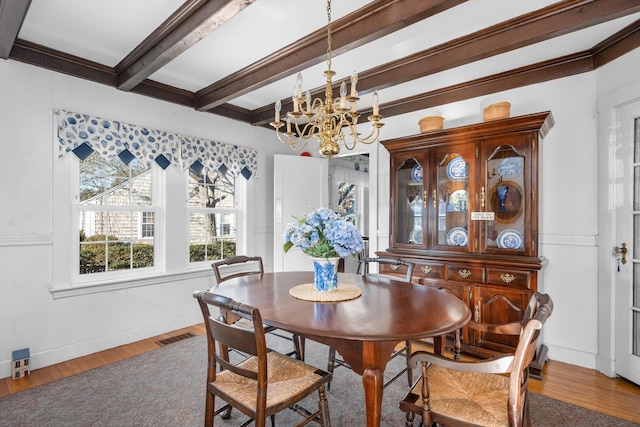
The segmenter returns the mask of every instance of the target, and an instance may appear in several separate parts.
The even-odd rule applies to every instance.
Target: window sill
[[[54,299],[65,298],[112,291],[153,285],[203,277],[212,277],[212,272],[209,267],[208,269],[195,270],[187,272],[173,273],[150,276],[142,278],[128,279],[113,281],[74,285],[63,287],[51,287],[49,290]]]

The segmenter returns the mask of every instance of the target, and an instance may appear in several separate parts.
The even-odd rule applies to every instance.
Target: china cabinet
[[[486,323],[502,323],[520,319],[531,296],[540,287],[545,259],[538,254],[538,237],[540,198],[539,171],[540,143],[553,124],[553,117],[549,111],[400,138],[381,142],[390,153],[391,210],[390,215],[390,247],[377,255],[398,257],[414,263],[414,282],[449,290],[468,304],[476,321]],[[484,334],[475,336],[471,330],[462,330],[462,350],[482,356],[491,356],[497,352],[512,351],[517,342],[517,337],[509,338]],[[533,375],[541,375],[539,361],[532,364]],[[546,359],[546,349],[539,349],[538,361]]]

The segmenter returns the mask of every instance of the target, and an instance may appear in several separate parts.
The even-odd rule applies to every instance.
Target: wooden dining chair
[[[525,426],[531,425],[528,397],[528,367],[533,359],[541,329],[553,310],[553,304],[549,295],[536,292],[532,297],[521,321],[498,325],[478,324],[472,322],[467,326],[491,333],[513,335],[520,337],[514,354],[505,354],[488,359],[465,361],[455,360],[425,351],[419,351],[412,354],[409,359],[409,364],[415,369],[421,368],[422,374],[400,403],[400,409],[406,412],[406,427],[412,426],[416,414],[420,416],[423,426],[441,425],[452,426]]]
[[[271,417],[271,424],[275,427],[275,415],[287,408],[292,408],[305,418],[297,426],[304,425],[311,421],[319,420],[321,426],[330,426],[329,410],[324,385],[330,381],[332,374],[267,348],[262,318],[259,309],[211,292],[195,291],[193,296],[197,299],[202,312],[207,334],[208,359],[206,385],[206,400],[205,427],[213,427],[215,415],[228,413],[231,407],[236,408],[254,421],[257,427],[265,427],[267,417]],[[223,315],[215,317],[211,314],[210,306],[218,309],[220,313],[228,313],[251,320],[252,329],[241,328],[227,322]],[[311,413],[296,403],[316,392],[318,393],[318,410]],[[233,348],[244,354],[250,355],[247,359],[236,357],[237,361],[229,360],[220,351],[222,347]],[[222,399],[226,404],[215,410],[215,397]]]
[[[378,273],[387,276],[399,281],[410,283],[412,281],[413,275],[414,263],[406,261],[399,258],[379,257],[365,257],[360,260],[358,273],[361,275],[366,275],[370,274],[371,264],[378,264],[378,266],[388,266],[392,270],[394,274]]]
[[[264,274],[264,269],[262,257],[258,256],[248,256],[240,255],[238,256],[228,257],[222,260],[212,263],[212,266],[216,281],[215,287],[221,286],[224,282],[232,279],[249,275]],[[304,360],[304,339],[295,335],[280,330],[274,327],[265,325],[264,328],[267,333],[292,342],[293,346],[293,350],[287,354],[290,356],[294,356],[300,360]],[[234,318],[227,313],[223,313],[229,322],[233,323],[237,321],[241,323],[246,322],[238,318]]]
[[[397,271],[399,275],[395,275],[378,274],[389,277],[395,280],[407,283],[411,283],[413,275],[414,264],[410,262],[397,258],[365,257],[360,260],[358,271],[359,275],[370,275],[370,264],[387,265],[395,272]],[[337,365],[351,369],[351,367],[343,360],[336,356],[336,350],[330,346],[329,353],[327,370],[332,373]],[[406,372],[407,374],[408,385],[411,386],[412,382],[412,374],[407,365],[400,371],[391,378],[385,382],[384,387],[386,387]],[[402,356],[406,357],[409,347],[409,342],[407,341],[404,346],[395,350],[390,359],[392,359],[398,356]],[[328,387],[330,390],[330,383]]]
[[[450,334],[432,337],[426,337],[407,341],[407,354],[411,355],[416,351],[420,350],[431,349],[435,354],[443,355],[447,349],[453,352],[453,359],[458,360],[461,356],[462,337],[463,329],[457,329]],[[426,284],[426,286],[438,289],[448,293],[463,301],[468,305],[466,298],[466,289],[463,285],[458,288],[449,283],[446,286],[439,282]],[[408,376],[410,379],[410,385],[413,384],[413,369],[408,364]]]
[[[239,256],[228,257],[213,263],[212,266],[216,280],[216,285],[231,279],[248,275],[259,274],[264,274],[264,270],[262,258],[263,257],[257,256],[248,257],[250,256],[239,255]]]

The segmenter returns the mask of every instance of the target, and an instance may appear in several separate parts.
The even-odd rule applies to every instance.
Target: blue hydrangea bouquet
[[[284,236],[285,242],[283,246],[285,253],[295,246],[299,248],[313,259],[315,272],[314,287],[317,291],[333,291],[337,289],[337,263],[340,258],[350,255],[355,255],[363,251],[364,243],[361,233],[348,217],[342,218],[332,210],[325,208],[318,208],[307,215],[288,225]]]
[[[364,248],[363,238],[360,232],[348,217],[342,218],[332,210],[325,208],[318,208],[307,215],[298,219],[298,222],[289,224],[284,236],[285,242],[283,246],[285,253],[294,246],[299,248],[306,254],[312,257],[322,258],[343,257],[360,253]]]

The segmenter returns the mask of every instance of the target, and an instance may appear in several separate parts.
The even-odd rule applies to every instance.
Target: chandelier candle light
[[[351,77],[351,90],[347,97],[347,85],[344,80],[340,86],[340,99],[333,99],[332,77],[337,73],[331,70],[332,53],[331,46],[331,0],[327,0],[328,23],[327,28],[327,70],[323,72],[326,77],[325,99],[319,98],[312,99],[309,90],[303,94],[302,85],[303,81],[301,73],[298,73],[292,96],[293,111],[286,113],[286,133],[279,131],[285,124],[281,119],[280,113],[282,108],[280,99],[275,104],[275,121],[270,123],[275,129],[279,140],[297,151],[304,149],[313,135],[319,143],[319,151],[321,155],[330,158],[339,153],[341,143],[347,150],[353,150],[358,142],[370,144],[378,140],[380,128],[384,125],[381,121],[383,117],[379,113],[379,97],[376,90],[373,94],[372,115],[368,116],[368,120],[372,123],[372,130],[366,137],[362,137],[357,130],[358,121],[361,114],[357,110],[358,93],[356,86],[359,77],[355,71]],[[353,139],[350,143],[345,140],[344,128],[348,128]]]

